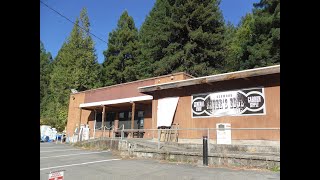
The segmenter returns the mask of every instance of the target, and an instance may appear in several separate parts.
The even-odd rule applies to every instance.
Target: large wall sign
[[[212,93],[198,94],[192,95],[192,108],[191,106],[192,112],[192,117],[195,118],[215,117],[228,116],[233,116],[256,115],[265,115],[265,104],[264,87],[259,88],[243,89],[231,91],[219,92]]]

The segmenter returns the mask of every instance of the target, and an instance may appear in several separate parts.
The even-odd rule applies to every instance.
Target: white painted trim
[[[145,95],[147,96],[142,96],[134,97],[119,99],[104,101],[95,102],[89,103],[84,103],[80,104],[79,108],[86,107],[98,106],[107,105],[118,104],[123,103],[134,102],[148,100],[152,100],[153,98],[153,96],[149,95]]]

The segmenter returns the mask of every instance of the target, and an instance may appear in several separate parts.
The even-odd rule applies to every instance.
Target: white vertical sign
[[[83,140],[88,140],[89,138],[89,129],[90,128],[87,127],[83,128],[82,139]]]
[[[216,129],[217,133],[217,144],[231,144],[231,132],[230,127],[231,129],[231,124],[229,123],[217,123],[216,125],[217,131]],[[228,128],[229,130],[224,129],[224,128]]]

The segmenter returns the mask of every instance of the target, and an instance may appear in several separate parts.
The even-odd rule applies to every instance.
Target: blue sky
[[[112,30],[116,28],[118,19],[124,10],[128,11],[129,15],[133,17],[136,27],[139,29],[142,24],[154,5],[155,0],[79,0],[70,0],[66,1],[56,0],[40,0],[73,21],[78,17],[82,8],[86,6],[91,26],[91,32],[105,41],[108,42],[108,35]],[[73,27],[73,24],[68,21],[42,4],[40,2],[40,40],[44,43],[45,49],[51,53],[54,59],[63,43],[70,34]],[[238,24],[242,16],[249,12],[251,12],[254,2],[258,2],[258,0],[222,0],[220,5],[225,21],[229,21],[235,25]],[[107,44],[94,37],[93,39],[95,43],[96,53],[98,58],[98,62],[102,63],[104,59],[103,52],[107,48]]]

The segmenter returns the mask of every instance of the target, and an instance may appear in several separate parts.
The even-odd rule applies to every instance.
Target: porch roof
[[[107,105],[123,104],[124,103],[138,102],[152,100],[153,98],[153,96],[149,95],[145,95],[147,96],[142,96],[134,97],[119,99],[103,101],[93,102],[87,103],[83,103],[79,105],[79,107],[85,109],[91,107],[97,107]]]

